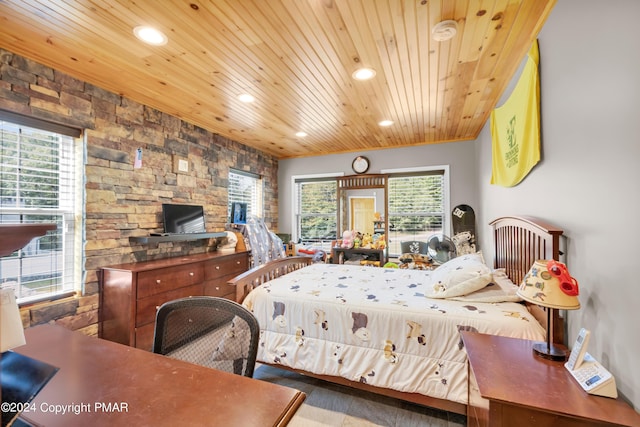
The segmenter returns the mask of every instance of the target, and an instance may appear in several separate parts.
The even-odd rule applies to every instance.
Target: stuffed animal
[[[324,250],[320,249],[318,249],[312,256],[312,262],[315,263],[320,263],[325,262],[326,258],[326,253]]]
[[[353,232],[350,230],[345,230],[343,233],[343,237],[341,245],[341,248],[351,249],[352,248],[354,243],[353,240]]]
[[[452,237],[452,240],[456,248],[456,252],[458,256],[465,254],[472,254],[476,252],[476,247],[475,243],[472,243],[473,237],[469,231],[464,231],[459,233]]]
[[[353,247],[357,249],[358,248],[360,248],[362,244],[362,240],[360,235],[359,233],[355,233],[353,241]]]
[[[427,270],[432,268],[432,259],[427,255],[410,253],[406,253],[401,255],[398,259],[402,264],[400,266],[401,269],[418,269]]]
[[[385,234],[381,234],[376,241],[376,243],[374,247],[376,249],[385,249],[386,247],[386,245]]]
[[[367,233],[363,235],[361,247],[363,248],[370,249],[373,247],[373,237],[368,233]]]

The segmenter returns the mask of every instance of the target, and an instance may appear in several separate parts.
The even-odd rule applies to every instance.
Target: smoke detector
[[[437,42],[449,40],[455,36],[457,32],[457,22],[453,20],[445,20],[435,25],[432,30],[432,38]]]

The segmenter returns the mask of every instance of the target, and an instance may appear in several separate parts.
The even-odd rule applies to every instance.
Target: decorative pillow
[[[492,277],[491,270],[486,266],[481,252],[470,254],[466,254],[453,259],[443,264],[433,271],[431,275],[432,282],[424,295],[429,298],[448,298],[466,295],[483,288],[492,281]]]
[[[493,280],[487,286],[471,294],[450,298],[455,300],[471,302],[487,302],[491,303],[504,302],[519,302],[523,300],[516,293],[518,287],[510,280],[506,274],[505,269],[497,269],[492,272]]]

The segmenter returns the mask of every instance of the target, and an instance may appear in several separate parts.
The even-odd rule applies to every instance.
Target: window
[[[263,217],[262,184],[262,178],[258,175],[242,171],[230,170],[229,174],[228,197],[228,217],[231,218],[231,207],[235,202],[247,204],[247,215],[252,215],[258,217]]]
[[[75,290],[75,283],[81,284],[82,264],[81,240],[82,224],[82,181],[76,177],[82,158],[82,146],[72,137],[59,133],[26,126],[5,120],[10,113],[3,113],[0,117],[0,223],[54,223],[58,228],[44,236],[33,240],[23,248],[6,257],[0,258],[0,286],[13,288],[20,302],[46,298]],[[25,118],[24,122],[38,125],[37,120]],[[72,134],[79,135],[79,130],[67,129]],[[55,124],[56,129],[66,129]],[[47,124],[43,122],[43,128],[47,129]]]
[[[389,253],[396,255],[400,254],[400,242],[410,240],[427,241],[432,234],[441,233],[445,230],[446,211],[445,170],[415,172],[407,174],[391,174],[388,181],[389,213]]]
[[[413,170],[390,170],[381,172],[388,175],[389,233],[387,239],[390,255],[400,255],[400,241],[417,240],[427,241],[429,237],[446,229],[447,214],[449,205],[448,190],[448,166]],[[341,237],[337,235],[337,185],[335,176],[301,176],[292,178],[293,186],[294,240],[306,243],[315,243],[327,250],[331,241]]]
[[[294,206],[296,230],[295,238],[303,242],[316,243],[329,242],[336,239],[337,221],[337,186],[335,178],[303,178],[295,180],[295,199]]]

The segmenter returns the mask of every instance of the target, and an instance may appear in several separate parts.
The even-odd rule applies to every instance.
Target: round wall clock
[[[353,160],[352,164],[352,168],[355,173],[361,174],[366,172],[369,168],[369,159],[363,156],[358,156]]]

